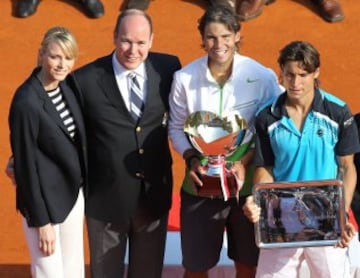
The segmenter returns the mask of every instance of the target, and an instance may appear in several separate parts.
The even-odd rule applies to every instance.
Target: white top
[[[170,110],[169,135],[175,150],[182,155],[185,150],[191,147],[184,132],[184,123],[186,119],[191,113],[199,111],[209,111],[220,115],[221,111],[223,117],[227,114],[238,113],[245,119],[250,130],[254,131],[254,124],[255,114],[260,107],[266,102],[280,93],[282,89],[277,80],[275,73],[270,69],[263,66],[253,59],[235,53],[233,64],[232,74],[222,88],[219,85],[212,76],[208,67],[208,56],[201,57],[175,73],[170,96]],[[220,107],[222,90],[222,108]]]

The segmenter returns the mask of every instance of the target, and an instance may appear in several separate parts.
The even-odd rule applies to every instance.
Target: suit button
[[[144,149],[139,149],[138,152],[139,154],[143,154],[144,153]]]
[[[141,127],[139,126],[136,127],[136,132],[140,132],[141,131]]]

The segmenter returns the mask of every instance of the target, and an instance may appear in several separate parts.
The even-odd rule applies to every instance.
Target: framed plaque
[[[331,246],[337,243],[345,224],[346,215],[345,210],[343,187],[340,181],[336,180],[320,180],[316,181],[296,182],[263,183],[255,185],[253,189],[254,200],[261,208],[260,220],[255,225],[255,236],[257,245],[262,248],[300,247],[319,246]]]

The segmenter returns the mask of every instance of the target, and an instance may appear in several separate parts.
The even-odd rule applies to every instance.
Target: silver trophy
[[[331,246],[336,245],[344,228],[346,219],[344,194],[343,190],[342,182],[338,180],[315,180],[313,181],[285,182],[277,182],[256,184],[253,188],[253,194],[255,201],[261,208],[260,220],[255,225],[255,236],[257,245],[262,248],[298,247],[321,246]]]
[[[201,177],[204,185],[198,189],[198,195],[208,197],[223,197],[226,201],[229,197],[233,197],[237,194],[239,186],[235,177],[231,170],[232,166],[232,162],[226,161],[227,156],[231,155],[243,141],[245,137],[247,126],[245,119],[237,113],[221,117],[214,113],[207,111],[198,111],[189,115],[184,124],[184,130],[194,148],[198,150],[203,155],[205,159],[204,167],[207,173]]]

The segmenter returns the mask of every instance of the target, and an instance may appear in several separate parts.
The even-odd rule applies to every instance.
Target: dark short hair
[[[316,69],[320,67],[320,55],[316,48],[311,44],[307,42],[301,41],[293,41],[280,50],[280,54],[278,60],[278,64],[282,70],[287,62],[299,62],[299,66],[303,69],[309,73],[312,73],[316,71]]]
[[[121,23],[125,17],[132,15],[142,15],[147,21],[149,25],[150,29],[150,34],[152,34],[153,30],[153,26],[151,17],[145,12],[141,10],[133,9],[127,9],[120,13],[117,19],[114,31],[116,34],[118,31],[118,29]]]
[[[231,31],[235,33],[239,32],[241,29],[241,25],[238,18],[232,9],[232,8],[225,5],[213,5],[208,8],[198,22],[198,29],[202,37],[204,37],[204,34],[206,26],[210,23],[220,23],[225,25]]]

